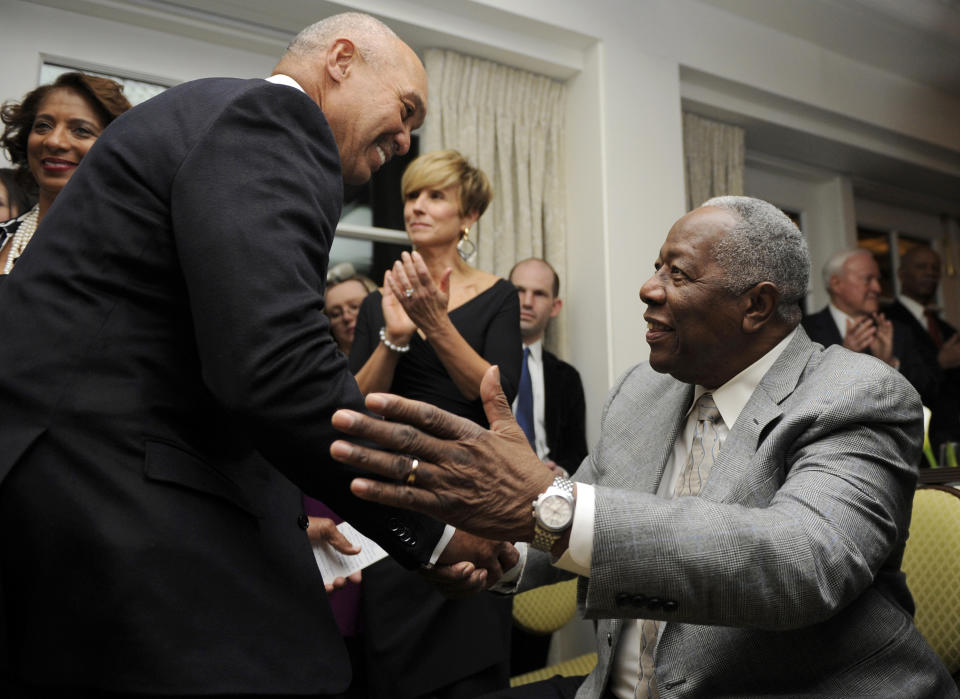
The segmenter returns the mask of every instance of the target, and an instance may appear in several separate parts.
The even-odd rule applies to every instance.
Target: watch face
[[[538,518],[544,528],[555,531],[564,529],[571,521],[573,514],[573,504],[570,499],[559,495],[550,495],[541,502],[538,509]]]

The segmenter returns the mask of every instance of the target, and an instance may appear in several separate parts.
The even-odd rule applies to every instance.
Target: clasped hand
[[[393,479],[395,483],[359,478],[352,482],[351,489],[358,497],[391,506],[417,510],[477,536],[494,541],[531,541],[533,534],[532,502],[552,483],[553,475],[536,456],[515,420],[500,386],[498,367],[491,367],[482,378],[481,396],[490,428],[485,429],[471,421],[451,414],[431,405],[389,394],[373,393],[366,397],[366,408],[386,419],[381,420],[350,410],[338,410],[333,417],[333,427],[347,434],[381,446],[383,451],[338,439],[331,446],[331,455],[339,461]],[[413,484],[406,484],[412,468],[412,458],[410,454],[420,460]]]

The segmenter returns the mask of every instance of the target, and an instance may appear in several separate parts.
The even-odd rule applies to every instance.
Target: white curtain
[[[469,262],[478,267],[506,277],[514,262],[533,256],[547,259],[564,278],[566,262],[564,167],[563,145],[565,85],[546,77],[446,50],[430,49],[424,54],[429,86],[428,113],[421,145],[421,153],[450,147],[459,150],[488,175],[494,188],[494,200],[470,234],[477,246],[477,255]]]
[[[689,113],[683,113],[683,131],[687,208],[691,210],[713,196],[728,195],[742,195],[744,188],[745,137],[743,128],[714,121]]]

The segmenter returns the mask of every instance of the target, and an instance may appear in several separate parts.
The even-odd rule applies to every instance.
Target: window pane
[[[64,73],[77,71],[92,75],[111,79],[122,85],[125,96],[131,104],[135,106],[166,90],[169,86],[101,72],[74,67],[49,63],[44,63],[41,67],[40,84],[46,84],[52,82],[60,75]]]

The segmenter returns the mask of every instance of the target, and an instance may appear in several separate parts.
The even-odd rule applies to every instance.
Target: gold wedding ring
[[[406,485],[411,486],[415,486],[416,474],[419,464],[418,459],[414,458],[411,465],[411,469],[407,476],[406,481]]]

